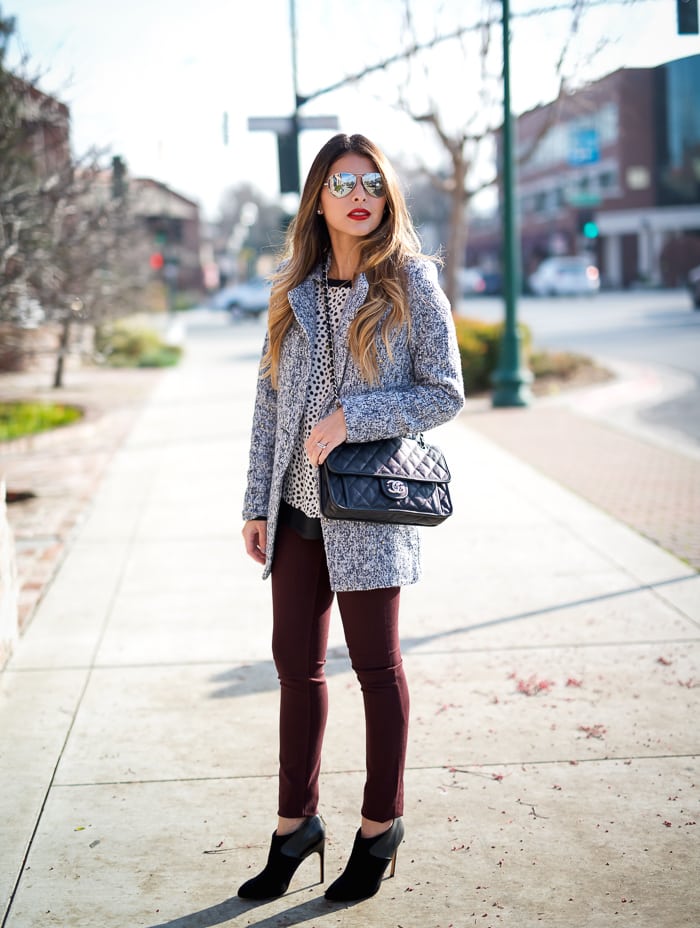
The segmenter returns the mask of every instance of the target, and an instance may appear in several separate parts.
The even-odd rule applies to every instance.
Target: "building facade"
[[[599,265],[604,286],[615,288],[645,285],[681,286],[689,269],[700,262],[700,54],[647,69],[622,69],[569,96],[521,115],[517,120],[519,229],[522,249],[522,267],[525,278],[549,255],[588,254]],[[492,265],[500,256],[500,232],[498,216],[490,221],[481,221],[470,228],[467,265]]]
[[[143,224],[151,243],[152,258],[159,254],[161,259],[153,264],[154,269],[171,285],[179,290],[200,291],[203,285],[201,258],[200,216],[198,204],[160,182],[150,178],[134,178],[128,182],[130,208]]]

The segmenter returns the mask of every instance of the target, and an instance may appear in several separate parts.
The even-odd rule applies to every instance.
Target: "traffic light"
[[[126,191],[126,166],[123,160],[119,155],[112,158],[112,197],[116,199],[122,198]]]
[[[599,229],[592,211],[585,211],[579,214],[578,219],[579,231],[582,236],[589,240],[593,240],[599,238]]]
[[[277,134],[279,167],[280,193],[300,193],[299,176],[298,131],[296,125],[289,134]]]
[[[160,252],[155,252],[150,255],[149,260],[149,265],[153,271],[159,271],[163,269],[164,265],[164,255]]]
[[[698,0],[676,0],[677,16],[677,30],[679,35],[692,34],[699,34]]]

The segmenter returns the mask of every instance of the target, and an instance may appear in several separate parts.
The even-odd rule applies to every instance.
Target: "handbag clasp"
[[[385,493],[388,497],[395,499],[405,499],[408,495],[408,486],[404,481],[393,478],[382,480],[382,486]]]

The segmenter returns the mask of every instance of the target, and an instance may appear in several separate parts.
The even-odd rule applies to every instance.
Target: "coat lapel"
[[[316,274],[314,273],[288,293],[289,303],[296,318],[309,339],[309,344],[313,344],[316,334]]]

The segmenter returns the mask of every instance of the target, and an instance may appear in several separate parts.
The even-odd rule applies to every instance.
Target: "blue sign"
[[[571,134],[568,163],[573,166],[591,164],[599,161],[600,157],[600,150],[598,132],[596,129],[574,129]]]

